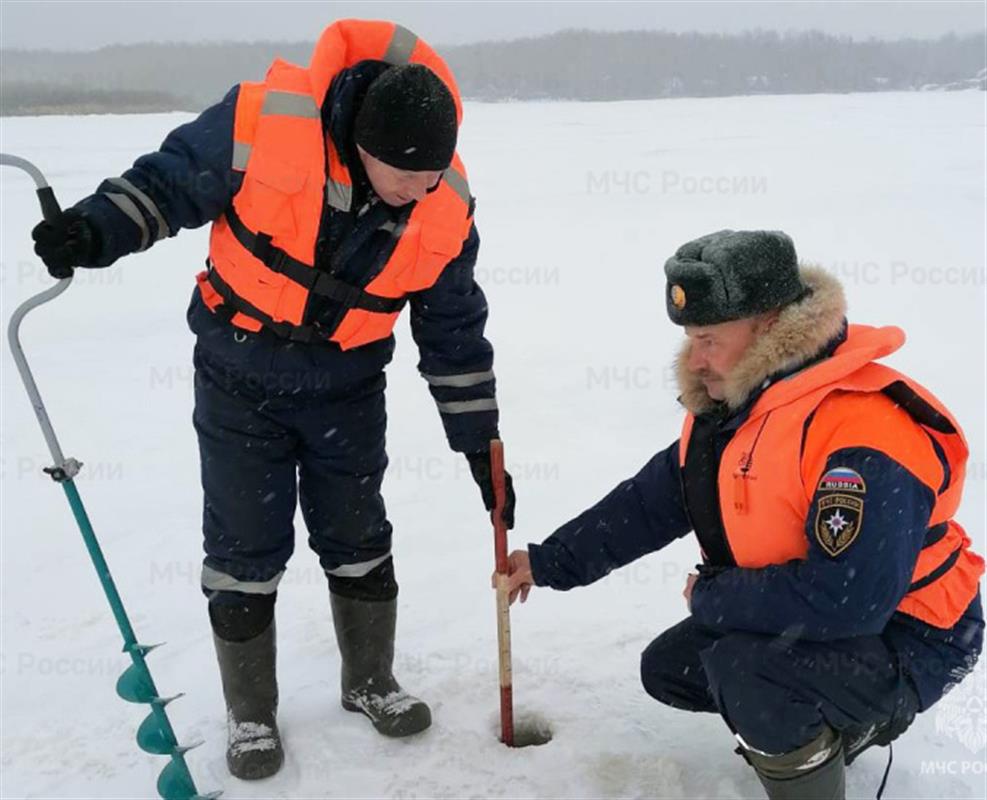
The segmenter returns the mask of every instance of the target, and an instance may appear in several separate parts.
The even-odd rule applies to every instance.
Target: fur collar
[[[753,343],[725,381],[725,404],[732,411],[739,409],[756,389],[771,375],[796,369],[820,353],[824,346],[840,333],[845,322],[846,302],[841,284],[835,277],[820,267],[800,265],[801,280],[811,291],[805,298],[782,309],[777,320],[770,330]],[[681,402],[689,412],[699,414],[714,409],[718,404],[708,394],[701,380],[686,368],[691,342],[687,339],[675,362]]]

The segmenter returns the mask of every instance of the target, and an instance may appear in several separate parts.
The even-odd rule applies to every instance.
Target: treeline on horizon
[[[948,35],[937,39],[861,40],[815,32],[783,33],[761,30],[732,35],[646,31],[608,32],[569,30],[541,37],[437,47],[453,69],[465,98],[488,101],[535,100],[579,100],[594,101],[765,94],[918,90],[925,88],[984,88],[986,34]],[[313,42],[258,42],[254,43],[153,43],[111,46],[88,52],[6,50],[3,54],[3,73],[0,79],[0,115],[62,113],[145,113],[155,111],[197,111],[219,100],[236,82],[261,79],[274,57],[307,65]]]

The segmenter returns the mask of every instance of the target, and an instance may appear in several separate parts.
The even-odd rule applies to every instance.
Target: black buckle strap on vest
[[[344,282],[324,272],[316,270],[310,270],[316,273],[316,277],[310,291],[338,302],[348,310],[354,308],[377,313],[392,313],[401,312],[408,298],[388,298],[371,294],[360,288]]]
[[[883,393],[901,407],[920,424],[944,434],[953,434],[957,433],[956,429],[949,420],[929,403],[921,397],[903,381],[895,381],[882,389]]]
[[[953,551],[941,564],[926,575],[910,585],[907,592],[913,592],[925,587],[945,575],[959,558],[962,547]],[[922,550],[932,547],[944,538],[949,529],[948,523],[944,522],[931,527],[927,530]]]
[[[294,341],[306,343],[327,339],[325,333],[313,325],[294,325],[290,323],[276,321],[256,307],[239,297],[218,273],[214,267],[210,265],[206,277],[211,285],[222,298],[225,305],[261,323],[280,337]]]
[[[926,536],[922,548],[923,549],[930,547],[938,543],[946,534],[949,528],[948,523],[944,522],[927,529]]]
[[[269,234],[261,232],[253,236],[253,244],[249,248],[250,252],[271,269],[282,274],[286,273],[290,267],[286,267],[287,252],[275,247],[271,244],[272,238]],[[308,266],[304,269],[311,270]],[[242,229],[249,233],[248,229]],[[244,240],[240,240],[242,245]]]
[[[226,209],[226,218],[232,232],[241,245],[270,269],[285,276],[314,293],[340,303],[348,310],[357,309],[378,313],[395,313],[402,311],[407,298],[389,298],[371,294],[360,288],[344,282],[328,274],[294,258],[285,251],[273,245],[271,235],[261,232],[254,234],[240,219],[231,205]]]
[[[944,562],[922,578],[912,583],[905,594],[917,591],[932,583],[940,578],[951,569],[959,558],[963,548],[960,547],[955,550],[946,558]]]

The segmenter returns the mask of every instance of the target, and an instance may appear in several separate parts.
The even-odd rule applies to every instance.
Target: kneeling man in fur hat
[[[721,714],[771,798],[826,799],[845,797],[845,767],[869,745],[887,745],[970,671],[981,649],[984,623],[978,585],[985,567],[957,519],[969,450],[957,421],[931,391],[878,361],[901,347],[906,336],[899,328],[847,324],[844,294],[837,280],[823,270],[799,265],[791,238],[778,231],[721,231],[685,244],[665,263],[667,314],[687,335],[677,363],[681,400],[686,412],[680,438],[597,503],[540,543],[510,555],[510,597],[525,599],[533,585],[563,590],[586,585],[694,530],[703,560],[684,588],[690,615],[651,642],[641,657],[641,682],[652,697],[677,709]]]

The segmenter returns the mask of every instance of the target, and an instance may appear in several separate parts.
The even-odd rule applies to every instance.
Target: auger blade
[[[160,755],[170,755],[178,745],[172,733],[163,727],[153,711],[141,724],[137,732],[137,742],[141,749],[148,753]]]
[[[138,643],[135,643],[131,645],[125,645],[123,649],[124,652],[133,653],[135,652],[142,656],[144,656],[164,645],[164,642],[147,645]]]
[[[174,754],[179,755],[184,755],[192,750],[196,749],[204,744],[204,740],[200,739],[194,741],[190,744],[186,745],[182,745],[175,748]]]
[[[154,687],[146,668],[134,662],[118,679],[116,686],[117,693],[123,700],[134,703],[152,703],[157,697]]]
[[[153,704],[162,708],[166,707],[173,702],[185,696],[185,693],[179,693],[168,697],[157,697],[152,700]]]
[[[193,780],[186,765],[180,761],[173,759],[162,771],[157,782],[157,792],[163,800],[192,800],[197,794]]]

